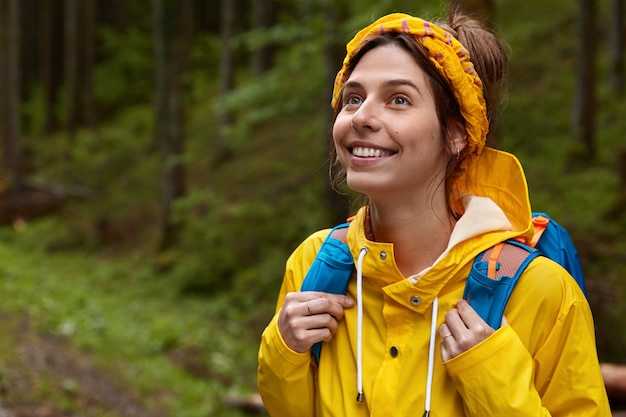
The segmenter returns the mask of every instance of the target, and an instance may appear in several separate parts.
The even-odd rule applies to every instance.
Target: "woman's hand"
[[[445,323],[440,326],[439,333],[442,337],[441,350],[442,358],[444,362],[449,360],[466,351],[484,340],[495,332],[475,311],[466,300],[460,300],[453,309],[448,312],[445,317]],[[506,318],[503,317],[503,325],[507,323]]]
[[[320,341],[329,341],[336,332],[339,323],[344,317],[344,309],[354,305],[354,300],[344,295],[310,291],[308,292],[292,292],[287,294],[283,305],[278,316],[278,326],[285,343],[294,351],[303,353],[310,349],[312,345]]]

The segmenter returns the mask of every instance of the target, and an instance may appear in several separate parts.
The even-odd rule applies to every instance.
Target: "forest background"
[[[0,86],[2,137],[0,205],[0,405],[15,416],[239,416],[256,388],[256,353],[261,332],[271,317],[287,256],[308,234],[341,221],[352,211],[347,197],[331,190],[326,177],[331,84],[353,32],[385,13],[404,10],[426,18],[443,16],[448,5],[442,0],[221,0],[0,0]],[[466,11],[485,17],[510,47],[511,87],[502,130],[502,148],[518,155],[526,170],[534,209],[548,212],[569,230],[579,250],[597,329],[600,360],[626,364],[626,282],[626,220],[622,214],[626,204],[626,101],[624,97],[624,13],[622,0],[460,0]]]

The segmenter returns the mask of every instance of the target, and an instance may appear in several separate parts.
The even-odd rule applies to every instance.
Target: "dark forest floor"
[[[135,417],[166,417],[163,413],[148,409],[138,394],[123,382],[120,377],[98,368],[88,354],[78,351],[57,337],[39,333],[32,325],[27,315],[18,316],[5,314],[0,314],[5,343],[3,349],[15,349],[14,361],[4,364],[0,377],[0,417],[84,417],[88,416]]]

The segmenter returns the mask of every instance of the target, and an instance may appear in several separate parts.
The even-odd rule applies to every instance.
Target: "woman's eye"
[[[361,103],[362,102],[360,98],[356,96],[352,96],[347,98],[346,103],[348,105],[357,105]]]
[[[408,104],[408,100],[405,97],[399,96],[392,98],[392,104],[397,105],[404,105]]]

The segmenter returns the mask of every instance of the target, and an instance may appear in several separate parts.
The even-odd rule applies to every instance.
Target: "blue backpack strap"
[[[495,277],[490,277],[488,272],[489,268],[489,260],[494,248],[490,248],[476,257],[467,280],[463,297],[492,328],[497,329],[501,327],[502,316],[509,298],[515,286],[526,267],[540,253],[532,248],[513,240],[505,241],[495,264]]]
[[[344,223],[334,227],[325,239],[305,277],[301,286],[300,291],[317,291],[338,294],[345,294],[352,274],[354,263],[349,247],[343,240],[338,240],[335,236],[337,230],[347,228],[350,223]],[[322,342],[318,342],[310,349],[318,364],[319,363],[321,351]]]
[[[533,212],[533,222],[536,228],[544,229],[536,243],[535,248],[547,257],[555,261],[565,268],[576,281],[586,296],[587,294],[583,273],[579,258],[578,253],[566,229],[559,224],[547,214],[542,212]]]

